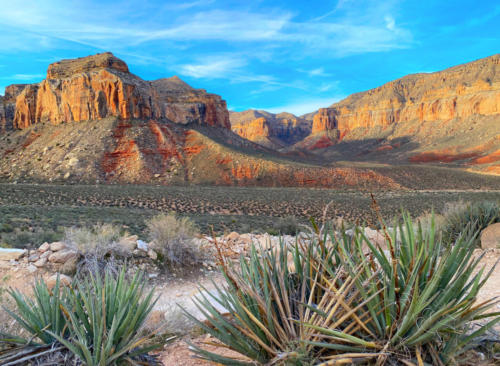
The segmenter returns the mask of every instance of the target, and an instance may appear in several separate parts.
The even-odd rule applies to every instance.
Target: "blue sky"
[[[435,71],[500,52],[500,1],[454,0],[398,0],[270,1],[190,0],[184,2],[137,0],[130,1],[0,0],[0,95],[7,84],[38,82],[44,78],[48,64],[61,59],[78,57],[109,50],[127,62],[132,72],[147,80],[177,75],[193,86],[221,95],[232,110],[265,109],[273,112],[288,111],[300,115],[328,105],[352,93],[372,88],[410,73]]]

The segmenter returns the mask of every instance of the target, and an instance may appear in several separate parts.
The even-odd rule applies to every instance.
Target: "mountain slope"
[[[201,184],[329,187],[353,187],[370,189],[401,188],[393,180],[371,170],[346,167],[325,167],[294,154],[282,154],[242,138],[231,131],[226,103],[218,96],[192,87],[175,77],[153,81],[145,81],[130,73],[125,62],[108,53],[76,59],[60,61],[49,66],[46,79],[37,84],[8,86],[0,104],[0,118],[2,129],[0,136],[0,177],[8,181],[63,182],[82,183],[110,183]],[[280,142],[295,141],[296,125],[302,123],[294,116],[283,114],[272,118],[279,119],[280,126],[271,126],[273,131],[281,129]]]

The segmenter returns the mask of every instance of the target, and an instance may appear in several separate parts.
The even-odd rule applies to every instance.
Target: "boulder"
[[[78,267],[79,260],[79,256],[73,256],[64,262],[59,268],[59,272],[66,275],[72,276],[76,274]]]
[[[235,241],[239,240],[240,236],[237,232],[232,232],[226,236],[226,240],[231,241]]]
[[[239,240],[243,243],[249,245],[252,243],[252,238],[251,234],[245,233],[247,234],[244,234],[240,235]]]
[[[496,223],[491,225],[490,225],[482,231],[480,238],[481,242],[481,249],[495,249],[500,248],[500,223]]]
[[[133,236],[122,237],[118,243],[124,250],[128,252],[132,252],[137,246],[138,236],[136,235],[131,235]]]
[[[33,263],[33,265],[39,268],[44,267],[47,263],[48,262],[47,258],[40,258],[40,259]]]
[[[50,244],[50,250],[54,252],[60,251],[66,248],[66,244],[63,242],[54,242]]]
[[[48,258],[53,252],[49,250],[48,250],[44,252],[40,255],[40,259]]]
[[[50,250],[50,244],[46,242],[42,244],[38,249],[39,252],[42,253],[46,252],[46,251]]]
[[[32,264],[29,264],[27,268],[28,272],[33,273],[35,273],[38,269],[37,267]]]
[[[137,249],[142,250],[140,251],[148,252],[148,243],[147,243],[144,241],[139,239],[138,241],[137,239]]]
[[[366,227],[365,229],[364,227],[364,233],[366,237],[372,244],[376,246],[380,246],[383,250],[387,250],[387,245],[386,238],[383,232]]]
[[[72,250],[61,250],[56,252],[55,252],[48,257],[49,262],[54,263],[64,263],[69,260],[79,256],[79,255],[76,251]]]
[[[28,258],[28,261],[31,262],[35,262],[39,260],[40,258],[40,254],[35,252],[36,253],[31,254]]]
[[[149,251],[147,253],[149,258],[151,258],[153,260],[157,260],[158,256],[156,252],[157,251],[155,251],[151,249],[149,249]]]
[[[9,248],[0,248],[0,260],[6,261],[13,260],[17,260],[27,253],[27,250],[23,249]]]
[[[72,278],[66,275],[57,273],[53,275],[46,281],[47,287],[52,290],[55,286],[57,282],[57,278],[59,277],[59,281],[61,286],[68,286],[72,283]]]

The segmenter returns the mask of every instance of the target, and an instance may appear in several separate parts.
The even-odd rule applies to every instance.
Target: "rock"
[[[71,285],[72,281],[72,278],[66,275],[56,273],[47,279],[46,283],[48,288],[52,289],[56,286],[57,280],[58,276],[59,278],[59,282],[61,287],[63,286],[67,286]]]
[[[48,262],[47,258],[40,258],[39,260],[33,263],[33,265],[39,268],[44,267],[47,263]]]
[[[71,257],[62,264],[59,268],[59,272],[66,275],[72,276],[76,274],[78,267],[79,260],[79,256],[74,256],[72,257]]]
[[[147,243],[144,241],[139,239],[138,241],[137,239],[137,249],[142,250],[140,251],[148,252],[148,243]]]
[[[244,138],[264,146],[274,148],[282,147],[275,140],[281,141],[291,145],[301,140],[305,137],[310,134],[311,130],[312,121],[286,113],[275,114],[267,112],[254,110],[249,110],[241,112],[230,112],[231,127],[232,131]]]
[[[54,242],[50,244],[50,249],[52,252],[56,252],[62,250],[66,248],[66,244],[63,242]]]
[[[54,263],[64,263],[69,260],[79,256],[77,252],[73,250],[69,250],[65,249],[66,250],[62,250],[55,252],[48,257],[49,262]]]
[[[240,235],[236,232],[232,232],[226,236],[226,239],[230,241],[237,241],[239,239]]]
[[[38,84],[28,85],[17,96],[13,124],[14,128],[26,128],[36,123],[46,121],[56,124],[68,122],[100,119],[108,117],[118,117],[125,120],[133,118],[138,119],[165,118],[177,123],[184,124],[195,122],[211,126],[230,128],[229,115],[225,102],[219,96],[207,93],[203,90],[192,88],[177,77],[152,81],[145,81],[130,73],[126,63],[108,52],[76,59],[59,61],[50,65],[47,72],[47,79]]]
[[[46,252],[46,251],[50,250],[50,244],[46,242],[42,244],[38,249],[39,252],[42,253]]]
[[[48,250],[44,252],[40,255],[40,259],[47,259],[53,252],[49,250]]]
[[[151,258],[153,260],[157,260],[158,256],[156,252],[156,251],[152,250],[154,249],[149,249],[147,253],[149,258]]]
[[[35,273],[38,269],[35,265],[31,264],[27,267],[28,272],[33,273]]]
[[[364,234],[369,241],[374,245],[376,246],[380,246],[382,250],[386,250],[387,248],[387,244],[385,235],[381,232],[377,230],[372,229],[368,227],[364,227]],[[364,245],[366,245],[365,242]]]
[[[6,261],[13,260],[17,260],[19,259],[27,253],[27,250],[23,249],[9,248],[0,248],[0,260]]]
[[[241,234],[238,240],[246,245],[251,245],[253,240],[251,234],[245,233],[247,234]]]
[[[146,257],[148,256],[147,252],[146,252],[142,250],[136,249],[132,252],[134,256],[141,257]]]
[[[133,236],[123,237],[122,237],[118,243],[121,247],[123,247],[125,251],[130,252],[132,252],[137,246],[138,236],[136,235],[131,235]]]
[[[409,75],[385,84],[375,89],[354,94],[327,108],[320,108],[313,118],[312,135],[329,131],[331,135],[335,135],[334,139],[339,140],[346,134],[359,128],[366,131],[364,139],[383,128],[408,122],[416,121],[419,127],[425,122],[437,123],[458,120],[465,120],[476,115],[497,115],[500,90],[496,87],[492,87],[491,80],[498,80],[500,68],[499,55],[489,57],[438,72],[432,73]],[[425,138],[429,131],[425,128],[419,128],[411,137],[418,135]],[[445,134],[447,129],[442,129]]]
[[[36,253],[32,254],[28,257],[28,261],[31,262],[35,262],[39,260],[40,258],[40,254],[39,254],[35,252]]]
[[[490,225],[481,232],[480,241],[481,239],[481,249],[495,249],[500,248],[500,223],[496,223],[491,225]]]

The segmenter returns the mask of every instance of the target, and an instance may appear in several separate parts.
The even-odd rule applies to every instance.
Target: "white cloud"
[[[320,108],[324,108],[329,106],[334,103],[342,99],[344,97],[338,96],[339,97],[323,98],[313,99],[307,100],[303,100],[292,102],[288,104],[267,109],[262,108],[272,113],[276,113],[287,112],[292,113],[296,115],[301,115],[309,113],[314,111]]]
[[[293,50],[305,54],[329,51],[328,57],[341,57],[352,54],[384,51],[411,46],[412,36],[408,30],[398,27],[390,11],[392,1],[378,2],[368,0],[367,7],[355,6],[349,2],[343,2],[341,6],[349,9],[328,20],[322,17],[308,21],[296,21],[294,15],[287,11],[279,9],[255,11],[241,10],[214,10],[193,12],[192,8],[184,14],[182,8],[177,12],[167,9],[158,10],[159,14],[154,14],[159,18],[168,19],[166,27],[164,22],[141,21],[140,14],[147,13],[147,6],[130,9],[131,3],[123,3],[119,6],[104,5],[88,2],[74,4],[55,0],[44,2],[33,1],[22,2],[14,0],[3,6],[0,15],[0,23],[8,29],[15,29],[30,34],[24,41],[45,49],[53,48],[62,40],[70,41],[102,49],[120,49],[148,42],[194,42],[207,41],[238,42],[256,42],[268,45],[275,49]],[[23,42],[13,33],[3,36],[3,46],[23,47]],[[210,0],[200,0],[185,4],[195,7]],[[136,13],[132,21],[127,18]]]
[[[0,95],[4,95],[5,93],[5,86],[0,86]]]
[[[388,15],[384,17],[384,19],[386,23],[386,28],[391,31],[395,31],[396,29],[395,20],[392,16]]]
[[[237,58],[222,58],[220,59],[209,59],[200,63],[194,64],[186,64],[180,66],[179,71],[182,75],[198,78],[216,79],[217,78],[227,78],[247,64],[244,60]]]

